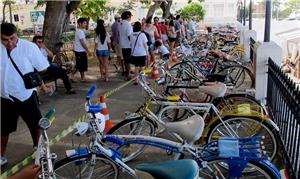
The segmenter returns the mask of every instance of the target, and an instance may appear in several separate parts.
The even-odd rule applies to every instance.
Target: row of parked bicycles
[[[127,111],[125,119],[113,126],[108,132],[104,132],[106,120],[101,113],[103,109],[99,103],[93,103],[91,100],[96,90],[95,84],[91,87],[86,96],[85,110],[88,115],[88,122],[77,123],[76,136],[88,136],[89,144],[66,151],[67,157],[55,162],[56,155],[50,152],[49,143],[46,131],[50,126],[53,110],[49,111],[45,118],[41,119],[40,126],[43,130],[36,160],[42,167],[40,178],[122,178],[122,172],[134,178],[157,178],[178,179],[207,178],[280,178],[280,173],[272,162],[275,158],[278,148],[276,137],[277,127],[268,116],[268,110],[244,90],[240,90],[239,87],[244,87],[245,81],[240,86],[234,79],[235,72],[230,69],[248,70],[252,73],[250,69],[237,58],[224,60],[225,52],[219,53],[208,49],[204,56],[200,56],[198,52],[204,49],[193,48],[192,52],[187,53],[198,38],[178,48],[177,52],[180,62],[172,65],[166,60],[159,60],[152,64],[158,70],[160,77],[154,80],[150,80],[152,70],[147,69],[140,72],[137,78],[146,98],[143,104],[133,113]],[[172,156],[174,159],[157,163],[142,163],[132,168],[128,163],[135,160],[152,148],[158,148],[166,151],[166,155]],[[205,45],[209,44],[211,34],[207,34]],[[209,55],[213,53],[218,55]]]

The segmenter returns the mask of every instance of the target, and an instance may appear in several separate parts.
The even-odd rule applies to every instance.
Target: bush
[[[191,3],[189,4],[179,11],[180,15],[184,18],[189,20],[193,17],[195,17],[195,20],[198,21],[202,20],[205,14],[205,11],[203,7],[200,3]]]

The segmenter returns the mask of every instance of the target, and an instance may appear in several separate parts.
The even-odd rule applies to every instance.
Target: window
[[[14,20],[15,22],[19,22],[19,18],[18,14],[14,14]]]
[[[216,4],[218,5],[214,5],[214,16],[217,17],[222,17],[224,13],[223,14],[224,6],[223,4]]]

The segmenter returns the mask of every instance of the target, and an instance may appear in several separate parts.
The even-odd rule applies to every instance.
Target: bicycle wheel
[[[192,77],[196,74],[194,69],[193,69],[192,65],[187,62],[182,62],[177,64],[176,64],[171,67],[168,74],[166,74],[166,78],[165,78],[167,83],[175,83],[179,81],[190,81],[194,79],[194,80],[196,79]]]
[[[255,99],[256,98],[251,95],[247,94],[242,94],[236,93],[238,94],[230,94],[223,97],[217,98],[212,101],[212,102],[216,108],[220,109],[219,110],[223,109],[226,105],[241,104],[249,104],[258,105],[262,107],[261,103]],[[265,111],[264,112],[265,114]]]
[[[147,118],[143,119],[143,117],[138,117],[140,118],[127,119],[122,121],[109,130],[107,134],[114,135],[139,135],[154,136],[156,127],[156,124],[153,123],[153,121]],[[124,145],[120,147],[116,144],[106,142],[106,144],[118,150],[118,151],[121,155],[123,161],[126,162],[130,161],[138,157],[144,150],[146,146],[141,144]]]
[[[212,178],[214,179],[219,178],[233,178],[229,176],[229,171],[221,165],[219,164],[227,163],[227,161],[223,160],[211,160],[213,161],[208,161],[207,166],[207,167],[200,169],[199,176],[201,178],[209,179]],[[256,161],[249,161],[247,164],[246,168],[250,168],[254,169],[250,172],[243,172],[241,176],[237,178],[247,179],[249,178],[264,179],[271,179],[278,178],[278,176],[271,170],[268,167],[261,163]]]
[[[104,156],[100,154],[97,154],[95,158],[95,162],[94,164],[91,160],[92,158],[92,154],[89,154],[85,155],[80,155],[72,157],[68,157],[56,162],[54,167],[56,178],[63,179],[91,179],[98,178],[113,179],[117,179],[119,174],[118,168],[116,164],[112,161]]]
[[[255,80],[253,75],[251,71],[247,68],[242,66],[231,66],[227,67],[218,72],[219,73],[224,73],[226,74],[226,78],[225,83],[227,86],[231,87],[236,90],[243,90],[253,88]]]
[[[216,140],[222,137],[232,137],[228,132],[226,128],[225,129],[224,122],[227,126],[229,125],[235,132],[239,137],[247,137],[260,136],[264,136],[264,139],[262,139],[265,148],[264,150],[272,162],[273,158],[274,159],[278,149],[278,144],[276,138],[275,128],[271,127],[268,123],[264,121],[262,123],[261,119],[252,117],[230,117],[226,118],[223,118],[223,119],[224,123],[219,120],[212,125],[211,124],[210,129],[207,135],[208,136],[207,141],[210,142],[214,140]]]

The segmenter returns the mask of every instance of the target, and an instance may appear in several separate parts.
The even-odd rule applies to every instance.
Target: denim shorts
[[[105,57],[103,58],[108,57],[110,56],[110,52],[107,50],[96,50],[96,53],[97,57]]]

